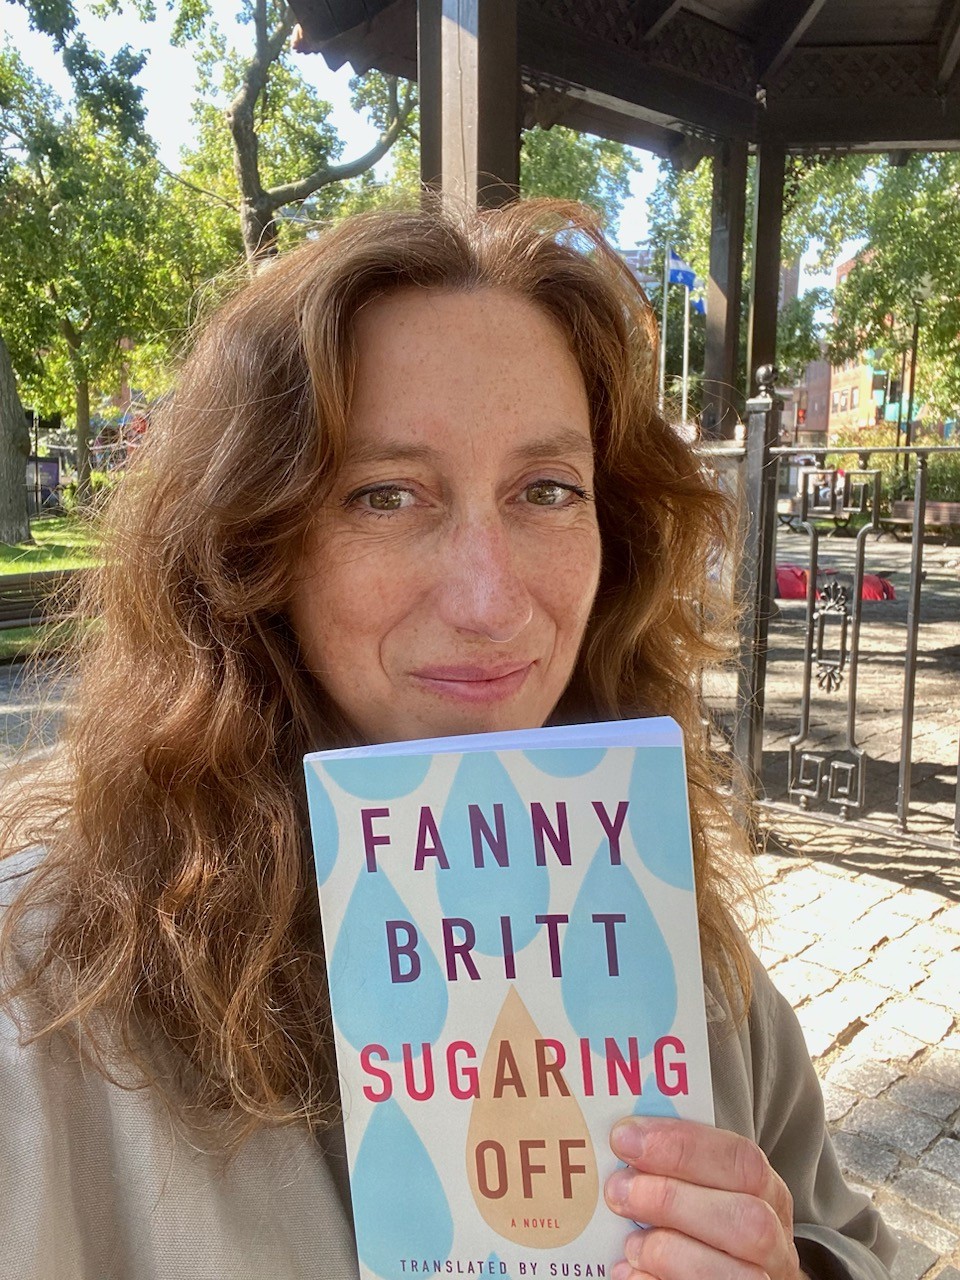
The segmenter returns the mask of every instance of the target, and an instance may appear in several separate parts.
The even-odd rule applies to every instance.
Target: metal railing
[[[703,445],[702,454],[722,476],[725,488],[736,486],[742,515],[742,540],[735,581],[739,611],[739,650],[732,713],[718,717],[737,758],[750,798],[759,803],[785,803],[832,820],[883,829],[883,823],[935,847],[955,848],[960,841],[960,770],[954,745],[952,814],[940,802],[933,832],[911,825],[918,672],[923,655],[920,642],[929,461],[940,454],[958,455],[953,447],[865,448],[835,445],[829,449],[779,445],[781,405],[770,385],[761,385],[761,393],[746,405],[744,444]],[[867,541],[906,526],[911,534],[905,620],[896,633],[903,673],[897,750],[889,728],[887,757],[881,767],[861,743],[861,676],[878,657],[864,648],[864,591]],[[799,577],[806,583],[805,599],[791,609],[776,602],[777,545],[785,513],[792,528],[806,539],[806,557]],[[767,720],[772,625],[778,626],[779,658],[780,722],[793,718],[779,777],[774,779]],[[913,470],[912,509],[886,499],[878,459],[893,454]],[[857,526],[846,572],[821,571],[821,541],[826,531],[852,523]],[[941,745],[960,729],[960,693],[954,691],[951,704],[936,707]],[[871,771],[887,775],[886,795],[896,765],[896,813],[884,812],[869,784]],[[883,610],[902,618],[902,604],[891,610],[887,602],[870,607],[869,628],[884,627],[888,645],[893,633]],[[938,521],[960,519],[950,504],[931,504]],[[893,705],[893,683],[885,670],[879,676],[885,700]],[[784,468],[798,478],[794,491],[784,496],[781,482]],[[855,467],[840,467],[841,455],[857,459]],[[815,453],[814,465],[791,466]],[[960,639],[960,591],[955,620]],[[888,723],[892,707],[883,708]]]

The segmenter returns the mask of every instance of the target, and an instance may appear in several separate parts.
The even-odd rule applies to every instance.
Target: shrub
[[[889,447],[896,444],[896,431],[893,426],[883,425],[839,433],[836,445],[828,452],[827,465],[841,467],[848,471],[859,468],[859,452],[865,448]],[[927,501],[960,501],[960,446],[949,445],[941,452],[930,456],[928,466]],[[915,463],[911,457],[908,472],[904,472],[904,455],[883,454],[872,456],[868,461],[868,468],[880,470],[881,476],[881,506],[888,511],[891,500],[912,499],[914,493]]]
[[[103,508],[117,484],[119,477],[116,473],[92,470],[90,476],[90,496],[88,502],[81,504],[78,499],[76,479],[71,481],[63,488],[61,503],[66,512],[82,514],[88,512],[99,512]]]

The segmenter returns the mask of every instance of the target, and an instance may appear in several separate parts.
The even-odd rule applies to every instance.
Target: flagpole
[[[688,389],[689,367],[690,317],[690,286],[684,285],[684,303],[683,359],[681,423],[685,428],[688,418]]]
[[[663,415],[665,402],[666,364],[666,347],[670,250],[670,244],[666,243],[664,251],[664,263],[662,293],[662,316],[660,336],[659,369],[659,395],[658,399],[659,411]]]

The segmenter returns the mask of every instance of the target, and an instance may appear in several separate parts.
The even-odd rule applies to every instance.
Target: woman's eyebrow
[[[552,455],[572,455],[581,457],[585,460],[593,458],[594,451],[591,438],[575,428],[564,428],[552,433],[548,434],[523,444],[513,451],[511,455],[519,460],[534,459]]]
[[[347,465],[367,465],[371,463],[395,461],[416,461],[425,462],[436,461],[440,456],[440,451],[429,445],[387,440],[383,441],[360,442],[350,448],[346,460]],[[527,442],[511,451],[510,457],[520,461],[537,459],[560,454],[592,459],[593,449],[591,440],[582,432],[574,428],[563,428]]]
[[[387,440],[389,441],[363,442],[349,446],[345,462],[349,465],[357,464],[364,465],[386,461],[432,461],[438,457],[438,451],[431,446]]]

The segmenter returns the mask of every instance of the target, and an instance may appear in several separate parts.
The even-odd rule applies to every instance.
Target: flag
[[[691,298],[691,307],[694,312],[702,316],[706,316],[706,299],[701,295],[693,295]]]
[[[696,279],[696,272],[674,252],[671,248],[669,252],[668,275],[668,282],[672,284],[680,284],[690,288],[694,287]]]

